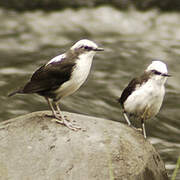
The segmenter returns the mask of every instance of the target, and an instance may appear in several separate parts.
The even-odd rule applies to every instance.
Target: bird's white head
[[[79,41],[74,44],[70,49],[70,50],[77,51],[75,52],[79,53],[79,55],[85,54],[90,57],[92,56],[93,57],[97,51],[103,51],[103,48],[98,47],[98,45],[92,41],[85,39],[83,39]]]
[[[151,72],[151,78],[162,84],[164,84],[166,81],[167,77],[171,76],[167,74],[169,73],[168,72],[166,64],[161,61],[157,60],[153,61],[152,62],[147,68],[145,71],[146,72]]]

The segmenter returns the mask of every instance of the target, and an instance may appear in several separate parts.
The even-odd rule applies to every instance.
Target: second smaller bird
[[[142,130],[144,137],[145,138],[146,138],[146,134],[144,121],[147,119],[154,117],[159,111],[162,104],[165,93],[165,89],[164,85],[169,75],[167,69],[166,64],[161,61],[155,60],[157,61],[152,61],[152,62],[141,76],[132,80],[124,90],[121,95],[119,99],[119,103],[120,103],[123,109],[123,114],[129,126],[131,126],[131,124],[128,118],[127,113],[131,116],[132,115],[141,120]]]

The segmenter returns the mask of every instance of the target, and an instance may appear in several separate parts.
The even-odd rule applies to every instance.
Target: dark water
[[[169,72],[173,76],[166,82],[166,93],[162,108],[158,115],[150,121],[146,123],[147,132],[149,139],[154,145],[164,161],[170,177],[175,167],[178,156],[180,156],[180,56],[180,23],[179,25],[180,14],[176,13],[160,13],[154,10],[144,13],[133,10],[123,12],[107,7],[103,7],[96,9],[82,9],[77,11],[67,10],[59,12],[47,13],[39,11],[31,13],[17,13],[8,11],[0,10],[0,75],[0,122],[4,120],[35,111],[46,110],[48,107],[44,99],[36,95],[24,95],[7,98],[7,94],[18,87],[24,84],[35,70],[55,56],[62,53],[72,45],[76,41],[83,38],[87,38],[96,42],[106,49],[103,53],[98,53],[94,59],[92,70],[88,80],[75,94],[62,100],[61,105],[62,110],[90,115],[114,120],[124,122],[119,105],[116,100],[120,95],[123,89],[132,78],[134,76],[140,75],[146,67],[154,59],[161,59],[167,64]],[[180,180],[180,172],[176,178]]]

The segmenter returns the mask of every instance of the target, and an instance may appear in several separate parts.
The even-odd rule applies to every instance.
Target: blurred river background
[[[45,11],[39,10],[19,12],[0,8],[0,111],[0,121],[2,121],[35,111],[48,110],[47,102],[41,97],[37,95],[17,95],[11,98],[7,98],[7,94],[21,86],[27,81],[35,70],[55,56],[64,52],[77,41],[84,38],[92,40],[105,49],[105,51],[97,54],[94,58],[92,70],[88,79],[81,89],[71,96],[62,99],[61,104],[61,110],[84,114],[109,119],[126,123],[123,118],[120,106],[116,101],[124,88],[133,77],[140,75],[153,59],[159,59],[165,62],[171,75],[166,84],[166,93],[162,108],[156,117],[146,122],[146,126],[148,139],[155,147],[160,154],[165,163],[170,178],[176,165],[177,158],[180,154],[180,14],[177,12],[164,12],[154,9],[146,11],[140,11],[133,8],[124,11],[108,6],[102,6],[98,7],[74,9],[67,8],[63,10]],[[180,180],[180,171],[175,179]]]

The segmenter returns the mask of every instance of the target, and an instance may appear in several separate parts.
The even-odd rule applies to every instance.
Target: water
[[[49,108],[43,98],[36,95],[24,95],[7,98],[8,93],[25,83],[34,71],[40,66],[55,56],[62,53],[76,41],[83,38],[87,38],[93,40],[106,49],[104,52],[98,53],[94,59],[92,70],[88,80],[81,89],[71,96],[66,98],[61,101],[61,108],[66,111],[75,112],[100,117],[117,121],[125,122],[121,113],[120,107],[116,100],[120,95],[123,89],[132,78],[134,76],[140,75],[147,65],[154,59],[161,59],[168,65],[169,73],[173,76],[166,82],[166,94],[161,111],[153,120],[146,123],[147,133],[149,139],[154,145],[164,161],[170,177],[176,164],[177,159],[180,154],[180,114],[179,110],[180,106],[180,64],[179,60],[180,50],[180,23],[179,25],[180,14],[176,13],[163,13],[153,10],[146,12],[141,12],[131,9],[126,12],[122,12],[109,7],[102,7],[95,9],[83,9],[76,11],[68,9],[63,11],[47,13],[39,11],[22,13],[18,13],[11,11],[0,10],[0,57],[1,61],[0,72],[0,85],[1,89],[0,94],[0,122],[4,120],[35,111],[45,110]],[[180,180],[180,172],[176,178]]]

